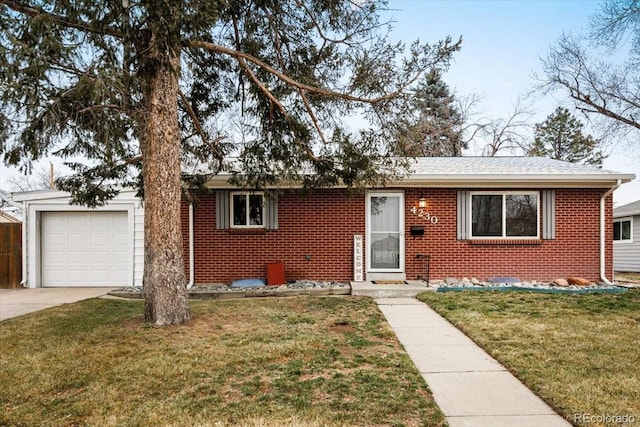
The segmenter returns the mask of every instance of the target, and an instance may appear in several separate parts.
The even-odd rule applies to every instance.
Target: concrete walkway
[[[351,295],[356,296],[365,296],[373,298],[388,298],[413,297],[423,292],[432,291],[436,292],[436,288],[430,287],[423,281],[416,280],[414,281],[406,281],[406,284],[389,284],[381,285],[370,282],[350,282],[351,290]]]
[[[530,427],[565,427],[571,425],[526,387],[494,359],[486,353],[464,334],[425,304],[413,298],[376,298],[376,302],[400,341],[428,384],[437,403],[445,415],[450,426],[489,427],[513,426]]]
[[[59,305],[76,302],[81,300],[98,297],[106,294],[116,288],[37,288],[33,289],[0,289],[0,321],[12,318]]]

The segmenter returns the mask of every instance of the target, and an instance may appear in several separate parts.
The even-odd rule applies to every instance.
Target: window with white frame
[[[264,194],[260,192],[235,192],[231,194],[230,212],[232,228],[261,228],[265,227],[264,218]]]
[[[471,238],[511,238],[515,239],[530,238],[539,238],[539,192],[471,192]]]
[[[632,226],[632,217],[626,218],[614,219],[613,224],[613,242],[625,242],[629,243],[632,242],[632,235],[631,231],[633,227]]]

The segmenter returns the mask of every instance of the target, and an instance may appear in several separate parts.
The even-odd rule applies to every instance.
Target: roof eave
[[[49,200],[67,198],[71,196],[71,194],[67,192],[56,190],[34,190],[36,191],[16,192],[11,194],[11,198],[12,198],[14,202],[21,202],[25,201],[28,202],[32,201]],[[131,188],[121,187],[117,188],[119,194],[126,194],[131,193],[137,191]]]
[[[638,215],[640,215],[640,210],[636,211],[622,212],[616,213],[615,211],[613,214],[613,218],[617,218],[630,217]]]
[[[611,188],[619,182],[624,183],[634,180],[635,174],[613,174],[609,175],[577,174],[571,175],[561,174],[532,175],[520,174],[516,175],[484,174],[454,175],[450,174],[436,175],[420,175],[414,174],[386,186],[401,187],[462,188],[530,188],[534,187],[555,188]],[[208,181],[206,185],[210,188],[236,189],[237,187],[229,183],[227,175],[217,175]],[[301,188],[299,183],[282,183],[269,188]],[[342,185],[335,188],[342,188],[346,186]]]
[[[455,175],[448,174],[438,175],[418,175],[414,174],[402,180],[398,185],[413,187],[417,186],[430,187],[459,187],[472,188],[505,187],[529,188],[542,185],[546,188],[609,188],[618,184],[618,180],[622,183],[630,182],[636,176],[632,174],[612,174],[608,175],[576,174],[569,175],[565,174],[519,174],[515,175],[505,174],[477,174]]]

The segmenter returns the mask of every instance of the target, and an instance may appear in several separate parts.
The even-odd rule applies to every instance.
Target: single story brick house
[[[414,160],[409,174],[395,184],[348,196],[345,188],[318,189],[303,198],[295,186],[245,192],[229,183],[228,176],[219,175],[207,183],[208,192],[199,194],[196,205],[183,200],[182,214],[185,269],[191,284],[227,283],[240,278],[265,277],[268,263],[283,263],[286,280],[305,279],[345,281],[419,279],[427,276],[427,260],[431,279],[475,277],[481,280],[496,276],[510,276],[522,279],[548,280],[571,275],[606,281],[613,273],[612,191],[635,176],[543,158],[507,157],[462,157],[454,158],[419,158]],[[23,285],[28,287],[57,286],[141,286],[144,263],[143,203],[127,190],[98,210],[69,204],[68,194],[48,191],[13,194],[13,200],[23,206]]]
[[[614,270],[624,272],[640,272],[640,200],[613,208],[613,256]]]
[[[208,183],[210,194],[199,194],[199,204],[191,206],[185,201],[182,207],[185,267],[195,284],[226,283],[239,278],[264,277],[267,263],[284,262],[286,279],[359,280],[413,280],[426,277],[428,260],[430,279],[475,277],[481,280],[497,276],[508,276],[534,280],[552,280],[559,277],[576,276],[605,281],[612,277],[612,191],[621,184],[634,179],[634,175],[613,172],[593,167],[542,158],[508,157],[457,157],[453,158],[419,158],[415,160],[407,177],[385,188],[369,189],[364,194],[348,196],[343,188],[321,189],[301,199],[296,188],[280,188],[267,191],[241,191],[228,183],[227,177],[220,175]]]

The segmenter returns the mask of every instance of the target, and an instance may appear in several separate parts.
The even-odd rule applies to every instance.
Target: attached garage
[[[23,273],[24,286],[32,288],[41,287],[113,287],[140,286],[142,282],[144,251],[143,236],[144,214],[142,204],[132,191],[125,191],[104,206],[95,209],[69,204],[69,194],[54,191],[14,193],[13,200],[23,204],[23,210],[26,214],[23,229],[23,245],[25,249]]]
[[[42,212],[42,286],[128,286],[129,251],[127,211],[116,211],[114,212]]]

